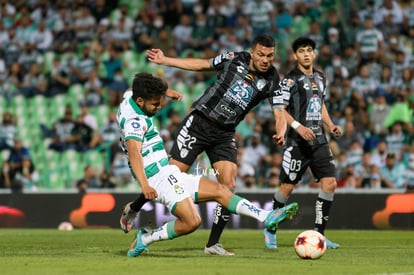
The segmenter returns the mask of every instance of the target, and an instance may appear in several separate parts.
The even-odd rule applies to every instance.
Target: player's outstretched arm
[[[211,69],[209,59],[189,58],[179,58],[169,57],[165,56],[162,50],[158,49],[151,49],[146,51],[146,55],[149,61],[161,65],[166,65],[164,66],[174,67],[186,70],[195,71],[200,71],[207,70]]]

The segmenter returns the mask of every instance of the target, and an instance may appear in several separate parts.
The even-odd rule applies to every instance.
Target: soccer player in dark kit
[[[315,206],[315,222],[314,229],[323,235],[326,226],[337,183],[335,176],[335,162],[325,134],[325,129],[334,136],[340,136],[342,132],[340,127],[333,124],[325,106],[324,100],[326,93],[326,80],[324,74],[314,69],[313,64],[316,57],[314,40],[304,37],[299,37],[292,44],[292,49],[298,65],[285,76],[280,85],[285,106],[285,117],[289,128],[286,134],[286,144],[283,150],[283,159],[280,176],[281,186],[274,195],[273,202],[273,209],[284,207],[296,184],[300,181],[302,176],[309,166],[314,176],[320,183],[320,189]],[[265,246],[270,249],[277,249],[276,232],[264,229]],[[326,240],[327,248],[338,248],[339,244]]]
[[[231,189],[235,189],[235,184],[237,172],[237,149],[234,137],[236,127],[249,111],[263,100],[267,98],[272,106],[276,125],[276,132],[273,137],[277,144],[283,145],[286,131],[286,124],[282,94],[279,87],[279,75],[277,70],[272,64],[275,54],[275,42],[273,38],[264,34],[255,38],[249,52],[227,52],[210,59],[190,58],[178,58],[166,57],[160,49],[152,49],[147,51],[148,61],[158,64],[193,71],[213,70],[217,71],[217,79],[205,90],[203,94],[192,106],[192,110],[182,123],[177,132],[177,137],[170,151],[171,158],[170,163],[178,166],[182,172],[188,171],[198,155],[205,151],[215,171],[218,181]],[[206,254],[212,254],[228,256],[235,254],[228,251],[219,243],[219,239],[231,213],[221,205],[217,205],[213,224],[210,236],[204,250]],[[126,205],[120,220],[121,228],[127,233],[132,226],[135,216],[146,200],[142,195],[139,199]],[[291,218],[297,212],[297,204],[287,205],[286,219]]]

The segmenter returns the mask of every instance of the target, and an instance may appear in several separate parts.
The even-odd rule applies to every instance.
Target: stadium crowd
[[[71,1],[21,0],[12,1],[0,0],[0,95],[1,99],[0,146],[2,161],[0,188],[22,189],[32,187],[44,187],[41,176],[50,172],[51,166],[37,169],[40,165],[31,153],[40,149],[31,147],[30,139],[41,139],[44,150],[62,154],[70,150],[86,156],[92,151],[105,155],[95,172],[85,160],[81,177],[70,182],[66,187],[77,187],[83,192],[88,188],[122,188],[131,182],[127,165],[118,146],[118,133],[114,113],[135,72],[144,71],[156,74],[166,79],[170,86],[185,95],[183,101],[170,104],[157,115],[161,135],[168,149],[174,136],[174,130],[189,110],[191,104],[214,79],[214,74],[189,72],[150,64],[145,59],[145,49],[160,48],[169,56],[192,56],[208,58],[225,51],[244,51],[257,34],[271,34],[277,40],[277,50],[274,64],[282,75],[288,72],[295,65],[289,45],[296,37],[305,35],[317,42],[317,59],[316,68],[324,72],[328,80],[326,104],[334,122],[342,127],[344,134],[338,138],[329,137],[331,148],[337,162],[338,188],[383,188],[414,189],[414,118],[414,2],[407,0],[349,0],[345,1],[323,0],[294,1],[268,0],[199,0],[145,0],[137,1],[75,0]],[[264,101],[236,128],[236,136],[239,147],[239,163],[238,188],[277,188],[282,159],[281,150],[271,139],[274,125],[270,105]],[[43,98],[53,99],[63,95],[64,99],[75,97],[55,109],[59,116],[54,123],[34,125],[22,122],[16,106],[24,102],[42,102]],[[205,158],[201,157],[190,172],[214,175]],[[310,172],[302,180],[299,188],[318,187]],[[40,128],[31,137],[21,136],[21,128]],[[104,106],[104,114],[91,112]]]

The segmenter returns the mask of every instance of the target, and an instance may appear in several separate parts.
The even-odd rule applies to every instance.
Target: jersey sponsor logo
[[[230,118],[236,116],[236,113],[233,109],[226,105],[222,104],[221,106],[220,104],[220,109],[221,109],[224,115],[226,115],[227,118]]]
[[[253,92],[253,90],[249,83],[242,80],[238,80],[237,82],[232,85],[224,95],[224,99],[228,102],[232,103],[237,105],[244,110],[245,110],[247,106],[251,99]]]
[[[138,129],[140,126],[141,125],[137,122],[135,121],[131,123],[131,125],[134,129]]]
[[[322,103],[320,98],[316,95],[314,95],[309,101],[306,114],[306,120],[314,121],[315,120],[321,120],[322,118],[321,111]]]
[[[186,123],[179,132],[177,138],[177,145],[180,152],[180,156],[181,158],[185,158],[187,157],[189,152],[192,148],[192,144],[196,142],[197,138],[192,136],[188,133],[188,129],[191,125],[193,120],[193,116],[190,116],[187,121]]]
[[[308,83],[305,83],[303,86],[304,89],[309,90],[310,88]]]

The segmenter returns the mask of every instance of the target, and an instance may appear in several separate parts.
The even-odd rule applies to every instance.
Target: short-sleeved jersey
[[[287,74],[280,84],[284,102],[286,106],[286,110],[292,117],[303,125],[313,130],[316,136],[316,141],[308,141],[309,145],[323,144],[327,143],[322,121],[322,107],[324,103],[324,99],[326,94],[326,80],[323,74],[315,69],[313,75],[306,75],[297,68],[295,68]],[[298,142],[303,143],[303,138],[292,128],[288,128],[287,133],[287,144],[292,145],[297,145]]]
[[[124,152],[128,155],[128,149],[127,151],[126,141],[130,139],[134,139],[142,142],[142,154],[144,165],[145,173],[148,179],[160,171],[162,167],[168,165],[168,156],[165,150],[163,141],[159,134],[157,127],[153,124],[153,119],[145,114],[135,102],[132,97],[132,92],[126,92],[117,113],[117,119],[120,129],[120,134],[121,146]]]
[[[207,117],[228,129],[234,129],[244,118],[246,114],[262,100],[268,98],[273,108],[283,108],[283,99],[279,87],[279,76],[276,68],[272,66],[266,73],[260,73],[252,71],[249,66],[250,58],[250,54],[246,52],[228,52],[218,55],[210,60],[211,68],[217,70],[218,72],[216,81],[209,86],[201,97],[193,103],[193,108],[201,112]]]

